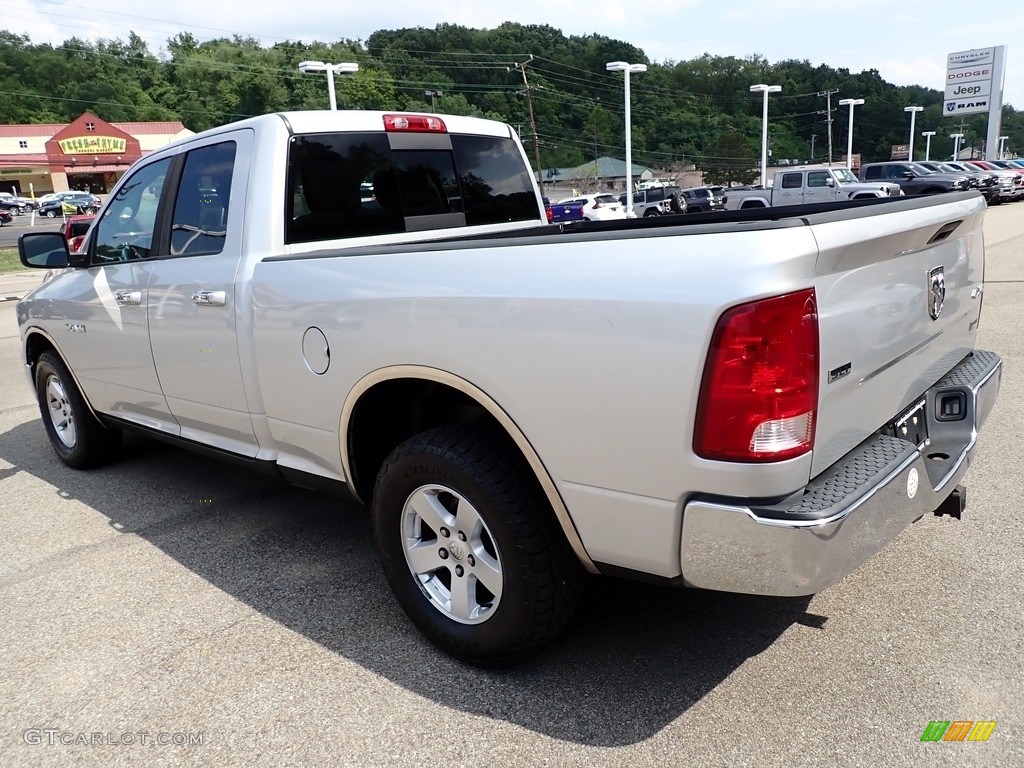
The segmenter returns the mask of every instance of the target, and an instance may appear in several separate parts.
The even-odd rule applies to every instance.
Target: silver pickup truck
[[[266,115],[210,130],[147,155],[114,188],[79,252],[70,253],[60,233],[26,233],[18,244],[23,263],[54,274],[17,305],[24,364],[56,456],[72,468],[95,467],[115,459],[125,428],[273,472],[299,485],[341,489],[370,506],[380,560],[396,597],[413,622],[438,646],[471,664],[505,666],[540,650],[567,625],[589,571],[683,586],[769,595],[806,595],[824,589],[870,558],[912,522],[933,512],[959,515],[966,497],[959,489],[981,427],[998,396],[1000,357],[974,348],[983,295],[983,199],[976,193],[824,205],[790,217],[770,211],[721,212],[714,219],[673,217],[549,226],[522,145],[507,124],[471,118],[367,112],[298,112]]]
[[[901,196],[903,192],[898,184],[891,182],[862,182],[847,168],[814,166],[816,167],[778,169],[769,188],[725,189],[725,206],[727,210],[741,210],[774,206],[788,206]]]

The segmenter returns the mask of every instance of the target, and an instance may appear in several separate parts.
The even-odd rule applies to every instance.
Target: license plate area
[[[926,413],[926,399],[921,399],[893,421],[883,432],[892,436],[910,442],[920,449],[925,448],[929,443]]]

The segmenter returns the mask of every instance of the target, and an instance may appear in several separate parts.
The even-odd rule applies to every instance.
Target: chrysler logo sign
[[[943,308],[945,293],[944,271],[942,265],[932,269],[929,274],[928,308],[930,317],[934,320],[937,320]]]

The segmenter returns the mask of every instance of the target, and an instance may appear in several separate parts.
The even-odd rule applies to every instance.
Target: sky
[[[597,34],[630,43],[645,52],[652,62],[681,61],[705,54],[742,57],[758,54],[772,62],[795,58],[855,72],[877,68],[882,78],[897,85],[919,85],[939,89],[944,88],[947,53],[1006,45],[1005,103],[1024,111],[1024,4],[1018,0],[901,0],[655,0],[520,0],[498,3],[481,0],[409,0],[310,2],[281,2],[266,0],[175,0],[168,4],[99,0],[4,0],[0,28],[28,35],[32,43],[60,43],[73,36],[88,39],[127,39],[131,30],[147,41],[152,52],[158,55],[171,35],[188,30],[200,41],[237,34],[269,45],[286,40],[332,42],[343,39],[365,40],[376,31],[447,23],[488,30],[506,21],[553,26],[567,36]]]

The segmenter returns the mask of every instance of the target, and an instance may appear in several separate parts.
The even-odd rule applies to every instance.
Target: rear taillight
[[[442,119],[433,116],[419,115],[384,114],[383,118],[385,130],[389,132],[430,132],[447,133],[446,126]]]
[[[723,313],[715,328],[702,380],[694,436],[694,452],[705,459],[751,462],[772,462],[799,456],[811,450],[814,437],[818,391],[818,325],[814,289],[756,301],[735,307]]]

